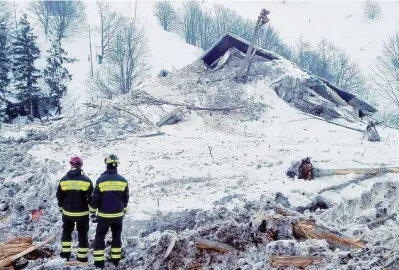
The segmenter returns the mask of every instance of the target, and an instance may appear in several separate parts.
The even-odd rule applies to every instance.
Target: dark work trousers
[[[77,258],[78,261],[87,262],[88,248],[89,247],[88,240],[89,222],[89,218],[85,218],[76,222],[76,226],[78,234],[78,240],[79,242]],[[60,256],[69,260],[72,250],[72,237],[71,235],[74,229],[75,225],[75,221],[67,221],[63,220],[63,230],[61,239],[61,243],[62,247]]]
[[[105,259],[104,255],[105,245],[105,237],[110,227],[112,232],[111,255],[111,262],[118,266],[121,256],[121,242],[122,222],[111,223],[103,222],[99,221],[96,231],[95,242],[93,252],[94,259],[96,267],[104,268]]]

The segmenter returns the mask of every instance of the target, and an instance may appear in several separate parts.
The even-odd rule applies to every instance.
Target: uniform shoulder
[[[118,175],[119,180],[127,182],[126,178],[119,174]]]

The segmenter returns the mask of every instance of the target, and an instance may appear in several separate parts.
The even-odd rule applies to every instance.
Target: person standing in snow
[[[87,262],[87,258],[89,245],[88,241],[89,221],[89,206],[93,190],[93,185],[91,181],[84,173],[82,169],[83,163],[82,159],[79,157],[72,157],[70,161],[71,169],[60,181],[58,187],[56,195],[60,212],[62,213],[63,227],[61,242],[62,247],[60,256],[65,259],[69,260],[72,250],[72,240],[71,235],[74,229],[76,222],[76,226],[78,233],[78,238],[79,244],[78,249],[77,260],[83,262]]]
[[[126,211],[129,199],[129,194],[128,183],[125,178],[118,174],[117,168],[119,163],[119,158],[114,154],[110,154],[105,158],[106,170],[97,180],[95,188],[93,193],[90,208],[92,222],[98,222],[96,232],[93,254],[96,267],[104,268],[105,260],[104,256],[105,246],[104,240],[109,228],[112,232],[111,255],[111,262],[117,266],[121,258],[121,237],[123,218]]]

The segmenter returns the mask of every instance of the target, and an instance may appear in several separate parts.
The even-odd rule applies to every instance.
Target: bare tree
[[[159,1],[154,4],[154,6],[153,11],[154,15],[158,18],[159,22],[164,29],[164,30],[169,31],[173,28],[177,20],[177,13],[172,4],[168,1]]]
[[[281,39],[279,35],[279,32],[271,25],[266,25],[266,26],[260,29],[260,31],[257,43],[261,48],[275,52],[289,59],[291,58],[291,50]]]
[[[62,39],[73,33],[77,33],[85,28],[86,15],[85,12],[85,4],[81,1],[74,1],[69,0],[65,1],[50,1],[51,5],[51,12],[50,16],[51,16],[50,24],[51,28],[55,31],[57,39],[60,41]]]
[[[36,18],[36,19],[40,24],[43,28],[46,36],[48,35],[49,31],[50,22],[51,8],[52,1],[31,1],[29,5],[28,9]]]
[[[199,2],[195,1],[186,1],[188,2],[183,2],[183,8],[181,14],[181,18],[180,18],[182,30],[184,37],[187,43],[194,45],[197,45],[198,39],[198,22],[200,18],[202,11]]]
[[[122,15],[115,11],[113,11],[110,3],[105,1],[96,1],[99,17],[100,15],[100,26],[96,27],[96,31],[100,34],[101,40],[101,53],[100,55],[101,59],[105,58],[109,53],[115,45],[116,37],[116,33],[118,29],[124,22],[126,19]]]
[[[11,17],[11,8],[9,2],[5,1],[0,1],[0,23],[3,24],[8,24]]]
[[[148,67],[146,62],[147,58],[148,47],[146,42],[145,33],[143,28],[139,28],[132,22],[127,22],[120,26],[120,29],[117,35],[115,46],[109,53],[109,61],[104,67],[101,73],[97,73],[95,77],[90,84],[92,91],[96,92],[97,95],[104,98],[110,98],[131,92],[141,81],[148,71]]]
[[[374,64],[373,68],[373,75],[371,78],[372,80],[385,96],[394,104],[399,108],[399,31],[392,36],[383,44],[383,48],[382,55],[378,57]]]
[[[378,19],[381,12],[381,8],[377,2],[369,0],[367,0],[364,5],[364,6],[363,10],[367,17],[372,20],[373,19]]]
[[[348,54],[344,52],[340,52],[335,58],[334,62],[332,65],[331,72],[334,79],[334,83],[339,87],[353,93],[359,94],[364,91],[366,91],[366,86],[365,79],[360,69],[356,63],[351,62]]]

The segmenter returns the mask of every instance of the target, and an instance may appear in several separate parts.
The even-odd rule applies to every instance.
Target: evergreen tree
[[[20,18],[18,31],[14,42],[12,43],[13,47],[12,51],[14,60],[12,69],[16,86],[19,91],[17,97],[22,101],[26,101],[30,106],[29,110],[30,112],[30,116],[33,117],[33,113],[34,103],[38,101],[40,90],[37,86],[37,82],[40,77],[39,70],[35,68],[34,63],[39,57],[40,51],[35,42],[37,37],[33,35],[31,26],[27,20],[27,16],[25,13],[21,19]]]
[[[47,58],[47,66],[43,72],[44,82],[48,85],[49,89],[49,96],[53,99],[54,103],[57,108],[57,112],[60,113],[61,109],[60,100],[67,91],[67,83],[72,79],[72,75],[68,71],[63,65],[66,63],[71,63],[76,61],[77,59],[67,58],[67,52],[62,48],[59,40],[55,40],[52,44],[51,48],[47,51],[49,54]]]
[[[4,98],[5,98],[5,94],[10,81],[8,74],[10,70],[9,45],[8,30],[5,24],[6,23],[0,23],[0,95]]]

